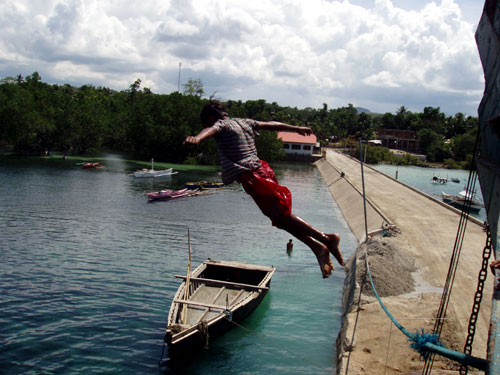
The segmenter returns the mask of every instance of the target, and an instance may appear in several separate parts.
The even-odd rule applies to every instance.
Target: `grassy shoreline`
[[[137,160],[127,155],[117,153],[109,152],[81,155],[70,155],[64,156],[64,154],[56,152],[51,153],[48,155],[33,156],[21,155],[10,152],[6,152],[4,153],[0,153],[0,159],[14,159],[49,160],[79,163],[86,162],[97,162],[104,163],[107,161],[118,161],[125,162],[138,169],[147,168],[151,168],[151,160]],[[154,165],[155,169],[163,169],[172,168],[179,171],[195,171],[214,172],[221,169],[217,166],[189,164],[179,164],[156,161],[154,161]]]

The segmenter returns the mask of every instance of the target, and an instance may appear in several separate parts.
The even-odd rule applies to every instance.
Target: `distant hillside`
[[[356,111],[357,109],[358,114],[365,113],[369,114],[373,114],[373,112],[372,112],[368,109],[360,107],[355,107]]]

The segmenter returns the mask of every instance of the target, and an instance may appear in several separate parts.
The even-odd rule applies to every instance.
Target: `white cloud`
[[[394,81],[390,72],[386,71],[383,71],[378,73],[371,76],[365,78],[363,81],[365,84],[377,87],[386,87],[384,88],[391,87],[401,87],[398,83]]]
[[[200,78],[204,83],[206,92],[215,92],[227,99],[263,99],[283,105],[321,107],[324,102],[332,108],[350,103],[381,112],[393,112],[402,105],[414,111],[421,111],[425,105],[438,106],[450,115],[460,111],[474,115],[483,90],[482,71],[474,39],[474,25],[464,20],[459,4],[461,0],[417,1],[412,9],[399,9],[392,0],[364,1],[364,6],[347,1],[301,0],[170,0],[146,0],[123,3],[116,0],[7,0],[0,13],[0,76],[28,75],[37,70],[46,82],[101,85],[120,90],[125,89],[137,78],[141,78],[143,85],[161,94],[177,90],[178,63],[182,62],[183,83],[189,78]]]

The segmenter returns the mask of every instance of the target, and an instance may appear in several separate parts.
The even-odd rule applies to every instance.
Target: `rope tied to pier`
[[[462,364],[462,369],[468,366],[474,367],[486,372],[489,366],[487,360],[470,356],[470,353],[461,353],[450,350],[444,347],[441,343],[439,339],[445,314],[447,309],[460,254],[466,226],[468,219],[472,199],[468,199],[462,213],[458,232],[456,237],[453,255],[451,260],[446,283],[443,293],[440,309],[433,334],[425,333],[423,329],[419,332],[412,334],[401,325],[392,315],[383,303],[374,285],[368,261],[368,251],[365,252],[366,275],[368,274],[371,287],[377,300],[382,308],[390,319],[408,338],[411,343],[411,347],[421,353],[424,357],[426,362],[423,373],[426,374],[431,371],[434,355],[437,354],[453,360]],[[362,192],[364,208],[365,234],[365,241],[368,241],[368,224],[366,208],[366,197],[364,181],[363,163],[362,140],[360,139],[360,160],[362,184]],[[471,169],[467,186],[465,191],[474,191],[475,187],[475,177]],[[474,161],[477,154],[479,139],[479,131],[475,143],[475,148],[471,165],[474,165]],[[469,331],[471,331],[471,322],[469,325]],[[475,319],[471,315],[471,321]]]
[[[366,251],[365,255],[366,273],[367,273],[372,290],[378,302],[386,314],[397,328],[408,337],[408,341],[411,342],[410,347],[416,350],[426,358],[430,357],[435,354],[437,354],[453,360],[461,364],[477,368],[483,371],[486,371],[488,367],[488,361],[480,358],[475,357],[447,349],[439,340],[439,336],[435,333],[426,333],[422,327],[420,332],[411,333],[397,321],[389,311],[382,301],[378,293],[374,284],[368,260],[368,252]]]
[[[438,335],[434,333],[428,333],[422,328],[420,332],[416,331],[414,335],[407,341],[411,342],[410,347],[418,352],[426,358],[426,357],[431,354],[424,349],[428,343],[442,347],[445,346],[441,343]]]

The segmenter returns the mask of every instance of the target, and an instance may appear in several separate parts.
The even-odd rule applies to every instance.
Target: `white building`
[[[308,156],[312,157],[315,152],[319,152],[320,145],[317,141],[317,137],[313,134],[306,136],[301,135],[297,133],[291,132],[278,132],[277,137],[283,141],[283,146],[287,156]]]

